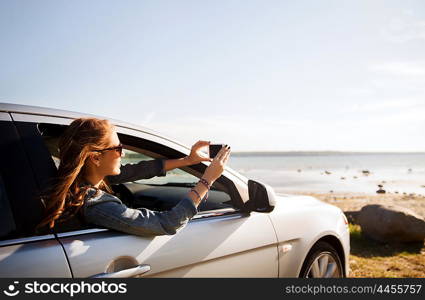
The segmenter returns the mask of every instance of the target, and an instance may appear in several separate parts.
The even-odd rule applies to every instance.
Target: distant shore
[[[424,155],[425,152],[416,151],[410,152],[390,152],[392,151],[385,152],[379,151],[381,152],[362,151],[356,152],[358,151],[235,151],[230,155],[235,156],[322,156],[345,155],[413,155],[417,154],[420,155]]]
[[[228,165],[248,178],[266,183],[273,187],[276,191],[281,192],[288,190],[295,190],[320,193],[333,192],[341,193],[348,192],[364,192],[372,195],[381,188],[386,191],[401,195],[414,193],[425,195],[425,152],[365,152],[321,151],[314,152],[306,151],[283,151],[277,152],[254,151],[250,152],[237,152],[232,154]]]

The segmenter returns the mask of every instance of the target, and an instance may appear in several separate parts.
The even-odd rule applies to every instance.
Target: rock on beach
[[[364,206],[356,218],[364,234],[370,238],[380,242],[417,242],[424,241],[425,237],[425,220],[420,216],[410,209],[394,205],[381,205],[375,204]]]

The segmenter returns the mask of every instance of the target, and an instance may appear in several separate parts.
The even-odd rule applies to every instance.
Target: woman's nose
[[[121,157],[125,157],[125,152],[123,151],[122,150]]]

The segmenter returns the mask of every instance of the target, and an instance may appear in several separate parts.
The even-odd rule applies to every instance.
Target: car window
[[[159,186],[154,190],[157,191],[157,195],[164,194],[168,196],[161,198],[162,201],[158,201],[158,206],[150,207],[151,209],[160,210],[171,208],[189,192],[191,187],[195,186],[199,181],[200,178],[189,173],[182,169],[177,168],[172,170],[167,171],[166,176],[161,176],[145,179],[135,181],[135,183],[152,186]],[[207,211],[228,208],[232,208],[231,197],[227,192],[227,191],[219,187],[221,185],[214,185],[211,190],[206,200],[199,205],[198,211]],[[128,163],[136,163],[142,160],[150,160],[156,158],[145,153],[143,153],[134,150],[124,149],[125,156],[122,159],[121,163],[124,165]],[[145,192],[140,194],[142,198],[151,198],[155,196],[155,194]],[[150,204],[151,201],[148,201],[144,204]]]
[[[154,194],[143,195],[150,198],[157,197],[158,206],[148,207],[147,208],[159,210],[168,209],[177,203],[176,202],[189,192],[190,188],[196,184],[202,174],[189,168],[169,170],[165,176],[159,176],[148,179],[137,180],[135,183],[145,185],[154,186],[157,188],[149,190]],[[136,163],[143,160],[150,160],[163,157],[168,155],[166,147],[157,144],[140,138],[118,133],[119,137],[124,147],[125,156],[121,159],[121,164]],[[211,210],[225,208],[231,208],[231,195],[227,191],[226,185],[216,182],[209,194],[207,201],[203,202],[198,208],[199,211]],[[60,162],[59,160],[58,143],[60,135],[65,129],[66,125],[39,124],[39,127],[42,132],[42,136],[48,150],[57,168]],[[123,191],[121,187],[113,187],[114,191],[119,193],[119,195],[128,195],[128,191]],[[125,204],[131,206],[129,202],[125,199],[121,198]],[[172,195],[174,197],[162,197],[163,194]],[[164,202],[168,202],[163,206]]]
[[[0,187],[0,230],[2,239],[11,239],[29,237],[37,234],[34,230],[41,218],[44,210],[44,205],[40,196],[40,191],[23,144],[26,143],[31,144],[27,136],[21,134],[18,127],[12,121],[0,121],[0,174],[1,178]]]

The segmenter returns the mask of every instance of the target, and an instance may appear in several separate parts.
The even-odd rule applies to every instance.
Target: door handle
[[[102,273],[92,276],[92,278],[125,278],[132,277],[146,273],[150,271],[151,269],[150,265],[146,264],[142,264],[135,267],[122,270],[116,272],[106,273]]]

